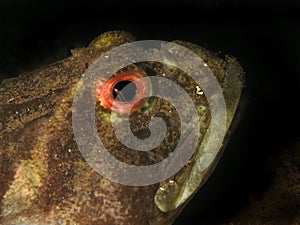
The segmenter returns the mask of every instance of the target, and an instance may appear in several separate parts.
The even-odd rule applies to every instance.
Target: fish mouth
[[[166,181],[162,183],[156,193],[155,200],[156,206],[164,213],[173,211],[178,209],[182,209],[188,202],[205,183],[214,170],[219,161],[226,146],[230,139],[234,129],[239,121],[239,117],[235,115],[242,110],[244,105],[241,100],[242,96],[242,92],[244,85],[244,79],[243,77],[244,73],[241,67],[234,58],[228,58],[227,67],[227,76],[222,85],[223,93],[226,105],[226,126],[225,135],[222,144],[217,151],[212,151],[206,146],[210,146],[206,143],[215,135],[209,130],[210,124],[204,125],[207,130],[200,142],[193,156],[186,166],[182,170],[182,171]],[[175,181],[178,187],[174,188],[168,188],[171,182]]]

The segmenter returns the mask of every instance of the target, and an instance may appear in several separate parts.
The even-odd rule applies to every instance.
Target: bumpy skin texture
[[[114,47],[135,40],[132,35],[122,32],[107,32],[94,40],[87,48],[77,49],[72,51],[73,56],[31,72],[23,74],[16,78],[4,80],[0,87],[0,224],[39,224],[69,224],[92,225],[124,224],[128,225],[165,224],[171,224],[178,213],[162,213],[153,202],[159,184],[140,187],[125,186],[112,182],[96,173],[85,161],[77,147],[72,128],[72,106],[77,83],[87,68],[98,56]],[[138,155],[129,151],[115,139],[111,125],[102,119],[109,111],[98,105],[96,109],[96,120],[99,136],[114,156],[127,163],[133,163],[142,165],[151,164],[167,156],[171,148],[167,144],[176,145],[176,138],[169,132],[167,142],[156,151]],[[149,118],[154,115],[159,115],[165,118],[168,126],[178,129],[177,120],[169,119],[176,117],[176,112],[168,113],[173,108],[168,103],[157,99],[151,104],[151,109],[146,116],[142,110],[135,113],[131,119],[133,133],[147,136],[147,130]],[[198,106],[207,106],[206,98],[195,94],[195,88],[184,74],[177,69],[167,67],[157,63],[147,63],[133,66],[144,71],[152,71],[152,75],[157,76],[164,74],[169,78],[182,85]],[[177,42],[196,51],[211,68],[223,89],[226,78],[227,71],[236,66],[237,62],[231,58],[223,60],[201,48],[195,45],[183,42]],[[203,115],[206,119],[206,124],[210,123],[209,110],[206,110]],[[201,132],[207,131],[204,125]],[[180,173],[185,172],[185,167]],[[238,68],[238,73],[242,73]],[[145,118],[141,119],[144,114]]]

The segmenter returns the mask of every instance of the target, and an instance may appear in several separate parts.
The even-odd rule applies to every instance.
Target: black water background
[[[124,30],[132,33],[140,39],[155,39],[168,41],[178,39],[194,42],[212,51],[233,55],[239,60],[246,73],[246,86],[245,93],[246,105],[244,115],[218,167],[208,182],[192,201],[178,220],[176,225],[186,224],[221,224],[244,208],[250,195],[258,196],[263,193],[268,185],[268,179],[264,171],[266,161],[284,148],[299,135],[300,48],[300,2],[286,1],[279,2],[269,1],[245,1],[241,4],[237,1],[164,1],[140,2],[142,1],[120,2],[114,1],[105,3],[84,1],[79,3],[54,0],[40,1],[29,0],[25,1],[0,1],[0,81],[8,77],[12,77],[69,56],[72,48],[85,46],[96,36],[108,30]]]

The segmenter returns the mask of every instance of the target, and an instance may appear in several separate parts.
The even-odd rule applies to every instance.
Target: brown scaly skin
[[[4,80],[0,86],[0,224],[35,224],[39,225],[46,224],[106,225],[117,224],[135,225],[160,224],[172,224],[185,204],[173,211],[164,213],[157,207],[154,200],[160,184],[140,187],[126,186],[112,182],[96,173],[85,161],[79,151],[74,138],[72,127],[72,106],[77,83],[89,65],[101,54],[116,46],[135,40],[133,36],[124,32],[107,32],[94,40],[87,48],[76,49],[72,51],[73,56],[31,72],[23,74],[16,78]],[[146,165],[156,162],[167,156],[171,149],[169,145],[176,146],[176,138],[170,131],[167,135],[168,141],[154,151],[141,154],[131,151],[119,143],[114,136],[111,124],[102,119],[110,112],[98,105],[96,109],[96,120],[99,136],[110,151],[116,158],[125,162]],[[131,118],[133,133],[146,137],[149,118],[154,115],[159,115],[166,119],[167,125],[176,130],[178,126],[177,120],[169,119],[177,116],[171,105],[161,100],[149,100],[150,110],[146,115],[142,109],[133,114]],[[158,63],[143,63],[126,69],[141,69],[145,71],[154,71],[154,76],[165,76],[180,84],[190,95],[196,105],[208,106],[205,97],[195,94],[195,87],[189,77],[178,70]],[[215,74],[223,90],[226,85],[227,74],[229,70],[235,70],[239,75],[239,85],[242,84],[242,72],[236,60],[229,57],[223,60],[201,48],[192,44],[178,41],[178,43],[191,49],[201,56]],[[191,170],[189,164],[173,177],[184,181],[185,175]],[[202,112],[205,119],[205,123],[200,132],[205,133],[210,120],[210,114],[208,109]],[[228,92],[224,91],[226,104],[230,105],[239,100],[231,96],[232,90]]]

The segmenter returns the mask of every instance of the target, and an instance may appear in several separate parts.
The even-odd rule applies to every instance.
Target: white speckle
[[[68,149],[69,154],[71,151],[71,149]]]
[[[165,73],[163,73],[162,76],[165,76]]]
[[[199,95],[203,95],[203,92],[201,88],[197,85],[196,88],[196,94]]]
[[[162,191],[165,191],[165,188],[162,187],[158,188]]]
[[[107,59],[110,57],[106,55],[104,57]]]
[[[175,184],[175,181],[174,180],[170,180],[169,183],[171,184]]]
[[[15,100],[15,98],[11,98],[6,102],[9,103],[10,103]]]
[[[207,67],[208,66],[207,63],[204,63],[204,66]]]
[[[14,113],[18,114],[18,111],[17,111]]]

